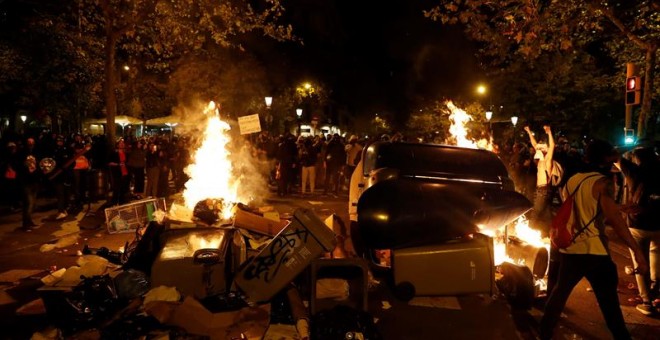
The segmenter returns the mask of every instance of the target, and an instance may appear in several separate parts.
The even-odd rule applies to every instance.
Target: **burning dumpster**
[[[232,231],[215,228],[193,228],[195,229],[170,230],[164,233],[161,238],[163,245],[151,268],[151,276],[152,286],[175,286],[181,293],[199,298],[225,293],[228,289],[231,278],[231,267],[228,262]]]
[[[364,152],[362,178],[364,190],[357,199],[358,231],[365,247],[379,249],[418,246],[459,239],[483,229],[495,229],[514,221],[531,208],[531,203],[522,195],[514,191],[506,169],[498,157],[490,151],[452,147],[443,145],[379,142],[368,147]]]
[[[503,229],[530,209],[532,205],[525,197],[515,191],[506,169],[497,155],[489,151],[430,144],[378,142],[364,149],[362,162],[357,168],[360,172],[352,177],[351,189],[349,207],[356,206],[356,212],[352,227],[353,238],[360,253],[372,256],[385,250],[392,255],[391,267],[398,297],[409,299],[416,295],[450,295],[472,293],[491,293],[495,285],[496,247],[488,231]]]

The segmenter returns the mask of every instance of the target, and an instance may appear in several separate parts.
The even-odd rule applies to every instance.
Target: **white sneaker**
[[[67,217],[69,215],[65,212],[60,212],[55,218],[55,220],[61,220]]]

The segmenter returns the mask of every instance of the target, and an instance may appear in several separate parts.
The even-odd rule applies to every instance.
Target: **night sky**
[[[285,19],[293,25],[295,34],[302,38],[304,45],[289,43],[279,43],[271,45],[276,55],[271,54],[267,61],[269,70],[285,69],[278,66],[289,65],[284,76],[295,82],[320,80],[333,90],[332,97],[340,106],[344,106],[354,115],[373,114],[377,112],[388,112],[400,119],[405,119],[405,114],[421,103],[436,99],[469,95],[482,77],[473,52],[473,46],[464,38],[459,27],[447,27],[423,17],[422,10],[433,6],[438,1],[426,0],[413,1],[399,0],[320,1],[298,0],[287,0],[285,4],[287,13]]]

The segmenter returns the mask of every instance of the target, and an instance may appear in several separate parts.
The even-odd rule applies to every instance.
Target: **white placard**
[[[257,113],[252,115],[244,116],[238,118],[239,127],[241,135],[253,133],[261,131],[259,116]]]

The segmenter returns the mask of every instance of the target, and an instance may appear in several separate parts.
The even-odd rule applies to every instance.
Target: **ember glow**
[[[184,170],[190,179],[185,185],[183,196],[186,208],[193,210],[197,203],[208,198],[222,199],[223,204],[222,217],[228,220],[231,216],[231,209],[234,203],[239,202],[237,181],[234,180],[232,163],[230,159],[230,153],[227,148],[230,141],[229,133],[230,125],[219,118],[219,113],[214,102],[210,102],[204,111],[207,119],[202,145],[193,153],[193,162]]]
[[[450,134],[454,140],[456,146],[477,149],[493,150],[492,146],[492,142],[486,139],[481,139],[476,141],[468,139],[467,123],[471,121],[472,117],[464,110],[455,106],[450,100],[446,104],[450,112],[449,118],[451,122],[450,128],[449,130]]]

